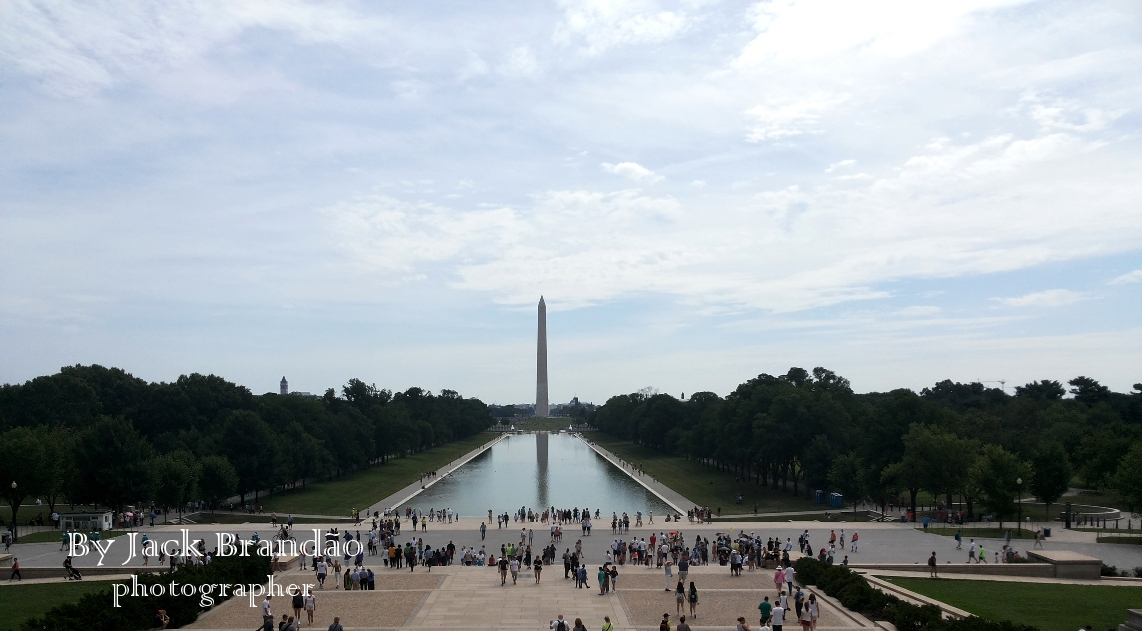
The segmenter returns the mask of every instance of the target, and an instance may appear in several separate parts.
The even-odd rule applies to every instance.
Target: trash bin
[[[1051,528],[1049,527],[1044,527],[1043,530],[1043,535],[1045,538],[1051,536]]]

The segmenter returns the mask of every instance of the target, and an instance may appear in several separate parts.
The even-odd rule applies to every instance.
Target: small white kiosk
[[[112,530],[112,511],[98,512],[61,513],[61,527],[63,531],[76,531],[80,532],[101,531],[107,531]]]

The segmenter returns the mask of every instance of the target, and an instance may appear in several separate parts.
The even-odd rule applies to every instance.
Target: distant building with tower
[[[288,395],[288,383],[284,375],[280,382],[280,395]]]

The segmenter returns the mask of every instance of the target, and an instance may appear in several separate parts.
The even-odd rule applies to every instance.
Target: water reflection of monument
[[[545,432],[536,433],[537,490],[537,500],[538,506],[544,508],[550,505],[550,501],[548,495],[548,464],[549,442],[549,434]]]

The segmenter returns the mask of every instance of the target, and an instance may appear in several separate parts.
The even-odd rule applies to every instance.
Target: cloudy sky
[[[147,380],[172,380],[184,372],[214,372],[265,393],[285,374],[294,389],[318,392],[356,376],[383,387],[451,388],[489,402],[523,402],[534,398],[535,303],[547,297],[552,400],[595,400],[647,386],[673,393],[728,390],[758,373],[822,365],[849,377],[858,391],[924,387],[940,379],[1023,382],[1089,375],[1123,392],[1142,379],[1142,9],[1138,2],[908,1],[596,1],[437,3],[11,2],[0,6],[0,382],[19,382],[78,362],[120,366]]]

